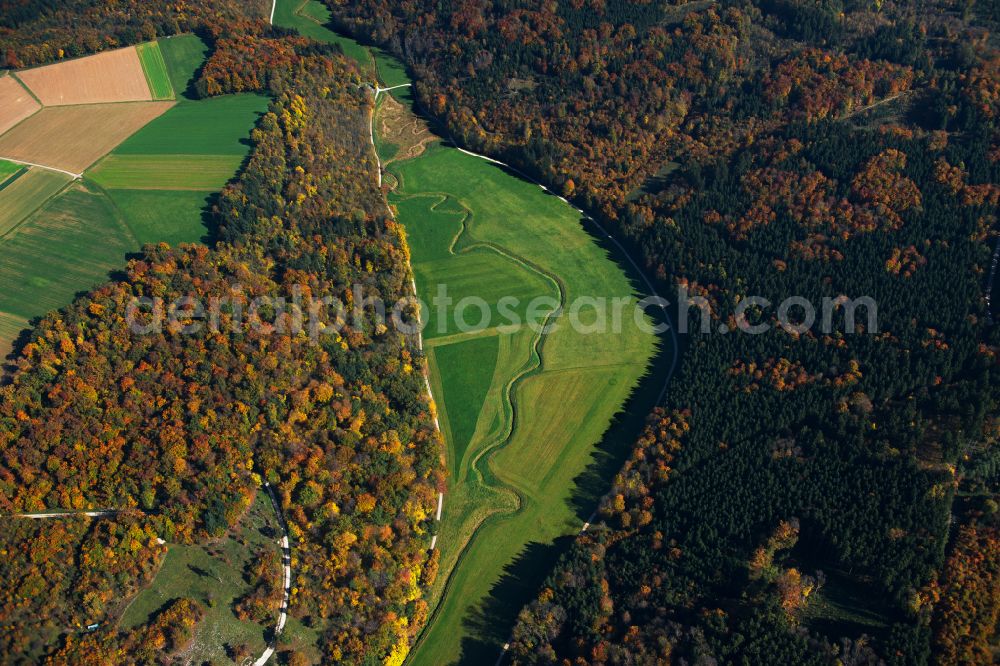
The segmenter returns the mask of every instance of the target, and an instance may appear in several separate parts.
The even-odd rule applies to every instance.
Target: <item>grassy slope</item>
[[[480,346],[464,343],[456,349],[427,333],[433,365],[432,379],[441,412],[452,426],[446,434],[453,473],[439,539],[443,573],[450,570],[476,526],[491,513],[452,574],[438,612],[412,657],[415,664],[445,664],[456,660],[477,661],[496,654],[477,651],[497,649],[477,641],[484,632],[471,628],[497,582],[526,549],[578,531],[582,521],[570,502],[575,478],[585,470],[601,437],[646,368],[657,340],[638,331],[627,308],[623,331],[587,336],[575,333],[562,316],[560,328],[544,338],[540,359],[532,354],[537,335],[529,331],[499,336],[497,362],[485,364]],[[407,226],[419,291],[427,300],[433,295],[436,281],[447,280],[449,291],[471,291],[490,301],[505,292],[515,295],[536,293],[542,284],[549,295],[582,296],[632,296],[629,280],[580,225],[579,216],[559,200],[481,160],[437,146],[418,159],[397,165],[396,174],[401,180],[400,220]],[[455,201],[444,213],[416,200],[406,195],[446,193]],[[470,411],[479,417],[471,444],[455,438],[455,423],[461,424]],[[473,213],[451,252],[457,204]],[[511,408],[504,398],[512,379],[523,376],[513,387],[513,403],[518,415],[511,428]],[[481,392],[448,387],[480,386],[489,381],[489,397],[479,405]],[[495,264],[487,271],[471,265],[490,254]],[[508,488],[515,488],[521,503],[519,512],[505,515],[518,501]],[[440,581],[432,595],[438,599],[443,589]]]
[[[217,542],[198,546],[170,545],[160,570],[150,585],[138,594],[121,617],[120,627],[130,628],[144,624],[167,603],[177,598],[190,597],[197,599],[209,612],[199,627],[194,644],[185,655],[190,663],[228,663],[224,646],[245,644],[250,646],[255,657],[264,651],[266,628],[251,621],[240,621],[232,611],[233,603],[249,591],[243,576],[244,570],[264,549],[278,549],[274,535],[281,533],[272,507],[266,495],[260,492],[255,502],[236,530]]]
[[[125,255],[139,248],[137,239],[120,218],[110,201],[101,193],[89,190],[84,184],[76,183],[61,195],[54,198],[1,241],[0,246],[4,259],[0,264],[0,281],[5,287],[0,294],[0,338],[8,339],[16,335],[33,318],[64,306],[79,292],[93,287],[106,279],[110,271],[123,265]]]
[[[339,44],[345,54],[360,64],[363,69],[370,69],[371,59],[367,49],[353,40],[340,35],[326,27],[330,21],[330,12],[319,0],[277,0],[274,18],[275,25],[298,30],[302,34],[322,43]]]
[[[154,100],[174,100],[175,95],[167,69],[162,52],[157,41],[143,44],[139,44],[136,48],[151,93]]]

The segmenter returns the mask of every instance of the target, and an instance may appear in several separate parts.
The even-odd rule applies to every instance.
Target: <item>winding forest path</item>
[[[122,511],[119,509],[108,509],[106,510],[76,511],[62,511],[35,513],[29,513],[13,514],[10,516],[16,518],[37,519],[52,519],[79,516],[84,516],[94,518],[108,517],[116,515]]]
[[[275,653],[278,639],[283,631],[286,624],[291,591],[291,550],[286,521],[270,483],[265,482],[264,486],[268,494],[283,534],[281,541],[283,572],[283,597],[279,612],[279,616],[272,639],[263,654],[254,662],[254,666],[264,666]]]

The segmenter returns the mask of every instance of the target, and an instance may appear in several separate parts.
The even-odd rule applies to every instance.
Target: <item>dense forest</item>
[[[296,297],[306,313],[326,297],[352,306],[353,286],[393,304],[409,294],[408,247],[376,184],[376,159],[367,139],[373,101],[358,70],[335,49],[306,42],[256,22],[203,26],[215,49],[195,89],[207,95],[258,89],[274,99],[252,134],[252,152],[239,177],[218,196],[213,211],[215,245],[149,246],[112,281],[41,321],[19,353],[10,381],[0,389],[0,513],[92,509],[119,511],[115,518],[57,522],[7,519],[2,525],[3,662],[23,660],[27,644],[54,663],[160,663],[189,644],[204,613],[195,599],[178,599],[158,611],[151,625],[118,632],[113,622],[87,634],[80,626],[109,618],[149,580],[168,543],[205,543],[221,537],[243,518],[265,480],[278,494],[293,546],[294,575],[289,613],[318,636],[318,647],[325,663],[400,663],[427,613],[422,591],[436,573],[429,554],[429,525],[444,477],[441,447],[423,377],[425,361],[408,339],[384,325],[371,308],[337,328],[331,312],[320,313],[329,330],[297,326]],[[161,331],[137,334],[126,316],[137,299],[160,299],[168,305],[183,297],[222,303],[214,326],[183,303],[169,312]],[[281,601],[280,580],[261,580],[277,563],[262,559],[234,612],[273,624]],[[262,56],[239,74],[224,63],[248,51]],[[286,307],[273,300],[250,318],[250,302],[261,297],[288,299]],[[138,323],[148,324],[154,313],[141,307]],[[231,76],[215,81],[219,67]]]
[[[271,4],[269,0],[214,0],[207,2],[148,0],[137,2],[121,0],[0,0],[0,67],[9,68],[31,67],[68,57],[76,57],[189,31],[236,25],[241,22],[267,20]]]
[[[419,104],[461,144],[514,163],[613,224],[656,278],[709,302],[711,315],[693,306],[682,367],[601,505],[602,524],[578,539],[519,618],[511,650],[522,663],[982,663],[989,660],[1000,608],[996,531],[1000,331],[992,324],[985,297],[1000,198],[1000,53],[995,46],[996,2],[747,0],[672,4],[601,0],[538,4],[489,0],[458,2],[328,2],[341,28],[394,50],[416,74]],[[876,327],[841,307],[832,311],[832,331],[774,329],[763,335],[717,334],[720,326],[735,330],[734,306],[751,295],[777,303],[794,294],[819,306],[823,299],[871,297],[877,305]],[[773,310],[751,309],[751,322],[775,323]]]

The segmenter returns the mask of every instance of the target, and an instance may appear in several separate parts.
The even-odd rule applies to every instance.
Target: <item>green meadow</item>
[[[145,624],[168,603],[182,597],[195,599],[208,611],[205,619],[199,624],[194,642],[185,655],[190,663],[230,663],[225,647],[243,645],[250,647],[254,660],[266,649],[265,635],[277,620],[277,613],[266,627],[251,621],[242,621],[234,614],[233,605],[250,590],[243,574],[264,550],[279,550],[275,537],[281,531],[267,495],[261,491],[250,510],[236,529],[219,541],[201,545],[170,544],[161,566],[153,581],[134,598],[121,617],[120,627],[128,629]]]
[[[115,149],[112,155],[235,155],[246,156],[249,152],[249,134],[257,119],[267,110],[269,102],[268,97],[252,94],[240,94],[209,98],[202,100],[180,100],[178,104],[134,134]]]
[[[59,196],[52,198],[0,241],[4,259],[0,266],[0,281],[5,287],[0,293],[0,320],[4,321],[0,337],[8,340],[16,335],[31,319],[67,305],[78,292],[87,290],[106,280],[109,272],[123,266],[126,254],[139,248],[138,242],[107,197],[81,183],[75,183]],[[59,187],[66,187],[65,179]]]
[[[477,619],[488,616],[497,587],[513,565],[530,550],[549,547],[559,538],[579,532],[585,518],[573,504],[574,480],[590,466],[603,436],[645,372],[657,348],[657,338],[642,331],[632,315],[637,298],[630,280],[582,225],[579,214],[556,197],[486,161],[437,144],[417,159],[393,164],[391,171],[400,184],[390,198],[407,230],[419,294],[429,302],[444,284],[455,303],[476,295],[488,304],[490,327],[463,333],[457,321],[476,325],[484,314],[478,307],[444,317],[433,306],[426,312],[425,346],[451,474],[438,541],[443,574],[430,592],[437,609],[412,654],[413,664],[472,663],[495,657],[500,643],[489,644],[475,627]],[[569,324],[566,306],[579,297],[621,298],[622,326],[599,332],[579,332]],[[576,312],[580,324],[597,324],[598,310],[589,306]],[[538,326],[505,327],[512,319],[529,320]],[[536,328],[552,322],[557,326],[543,335]],[[528,302],[541,297],[532,314]]]
[[[153,100],[174,100],[175,94],[167,69],[163,54],[157,41],[138,45],[136,48]]]
[[[172,244],[201,241],[208,233],[203,214],[209,203],[208,194],[219,191],[237,174],[250,150],[249,133],[266,109],[270,100],[262,95],[242,94],[196,100],[182,95],[175,106],[130,137],[85,174],[111,198],[141,243],[164,242]],[[158,41],[172,89],[187,91],[208,49],[196,35],[183,35]]]
[[[181,243],[198,241],[206,231],[203,216],[211,195],[203,191],[145,190],[114,190],[114,203],[117,209],[126,220],[138,244],[137,249],[146,244],[163,242],[175,246]]]
[[[195,35],[185,34],[177,36],[163,38],[157,42],[163,57],[171,87],[176,93],[178,97],[183,96],[187,97],[190,85],[195,74],[207,57],[210,48]]]

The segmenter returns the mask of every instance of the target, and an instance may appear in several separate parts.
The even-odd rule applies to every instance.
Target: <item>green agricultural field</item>
[[[0,160],[0,189],[10,180],[25,169],[22,165],[13,163],[5,160]]]
[[[394,164],[390,169],[401,185],[391,198],[408,232],[418,293],[429,302],[444,284],[455,301],[474,295],[486,300],[494,324],[508,323],[496,320],[502,296],[520,300],[506,310],[524,319],[528,300],[545,296],[534,319],[540,325],[559,303],[571,303],[578,297],[621,298],[621,327],[588,334],[570,327],[567,311],[554,320],[558,327],[544,336],[529,327],[462,332],[451,315],[444,320],[432,306],[426,316],[425,346],[452,473],[439,534],[442,574],[430,595],[438,608],[411,657],[415,665],[496,659],[498,644],[474,626],[496,602],[494,587],[526,552],[549,548],[557,538],[578,532],[586,516],[573,506],[574,480],[588,468],[606,431],[644,374],[658,346],[658,338],[641,330],[633,317],[637,297],[627,276],[582,226],[579,214],[555,197],[481,159],[436,144],[418,159]],[[582,324],[596,323],[597,311],[591,306],[577,313]],[[479,308],[471,308],[466,324],[480,318]],[[492,628],[505,635],[510,626]],[[614,310],[609,303],[607,313],[610,324]]]
[[[158,573],[149,586],[139,593],[122,615],[120,626],[127,629],[147,623],[154,614],[170,601],[184,597],[197,599],[207,611],[207,615],[198,627],[194,643],[186,655],[190,663],[229,663],[226,646],[248,645],[255,660],[264,650],[267,627],[237,618],[233,610],[233,604],[249,591],[244,575],[246,568],[265,550],[278,550],[277,537],[280,530],[270,502],[265,493],[259,493],[254,504],[237,529],[218,542],[195,546],[171,544]],[[278,619],[275,608],[274,623]]]
[[[241,167],[244,157],[240,155],[132,155],[112,154],[96,165],[88,175],[103,187],[114,189],[219,191]]]
[[[117,208],[126,220],[140,246],[147,244],[164,242],[175,246],[181,243],[199,243],[210,233],[203,216],[212,196],[203,191],[141,190],[111,190],[111,195]]]
[[[277,0],[274,18],[275,25],[296,30],[305,36],[323,43],[340,45],[345,55],[355,60],[365,71],[371,67],[371,58],[368,49],[351,39],[338,34],[327,27],[332,16],[326,6],[318,0]]]
[[[150,42],[138,45],[136,49],[149,87],[154,100],[171,100],[175,98],[175,94],[163,55],[157,42]]]
[[[5,287],[0,293],[0,338],[8,340],[18,334],[31,319],[63,307],[70,303],[75,295],[105,281],[109,272],[123,267],[125,255],[138,249],[138,242],[107,197],[78,182],[54,198],[0,240],[0,251],[5,259],[0,264],[0,283]],[[65,187],[65,180],[58,186]]]
[[[173,90],[179,95],[185,95],[191,85],[198,70],[208,55],[209,48],[198,36],[191,34],[184,34],[162,39],[158,42]]]
[[[269,98],[259,95],[244,94],[204,99],[181,98],[175,106],[124,142],[89,171],[86,175],[111,198],[141,244],[164,242],[172,244],[203,241],[208,231],[203,218],[212,194],[219,191],[237,175],[250,150],[249,135],[261,115],[267,110]],[[207,53],[204,43],[192,34],[159,41],[170,80],[175,89],[185,91]]]
[[[112,154],[117,155],[235,155],[244,156],[249,153],[249,134],[259,118],[268,109],[269,99],[264,96],[251,94],[223,96],[195,101],[183,100],[118,146]]]
[[[31,168],[0,189],[0,242],[8,234],[65,187],[71,181],[70,177],[64,174],[39,168]],[[9,173],[5,179],[11,177]],[[19,166],[17,172],[22,170]]]

